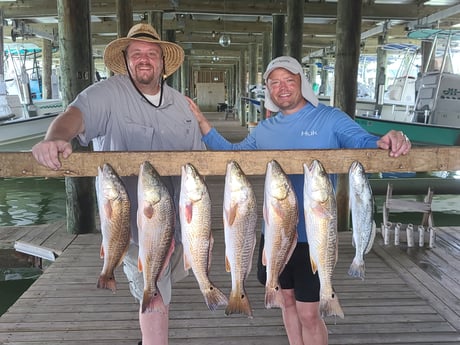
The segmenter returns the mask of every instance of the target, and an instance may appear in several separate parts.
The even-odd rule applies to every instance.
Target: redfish
[[[203,178],[192,164],[188,163],[181,167],[181,186],[179,204],[179,211],[184,252],[184,268],[187,270],[191,268],[198,283],[205,300],[206,304],[210,310],[216,310],[218,306],[228,304],[227,297],[209,280],[209,273],[211,265],[212,248],[214,241],[211,230],[211,201],[208,188]]]
[[[102,168],[98,166],[98,174],[96,178],[96,190],[98,207],[101,225],[102,241],[100,252],[100,256],[104,261],[102,271],[97,282],[97,288],[109,289],[116,292],[116,281],[114,275],[114,271],[121,263],[128,250],[131,236],[130,229],[130,201],[125,187],[123,182],[115,171],[107,162]]]
[[[266,266],[267,276],[265,291],[265,308],[280,307],[284,305],[279,279],[280,274],[289,260],[294,250],[297,243],[298,203],[292,184],[289,178],[285,173],[277,161],[273,160],[267,164],[264,189],[263,218],[264,216],[264,236],[265,240],[262,258],[262,263]]]
[[[225,257],[226,271],[231,272],[232,284],[228,305],[225,311],[226,315],[236,313],[245,314],[252,319],[253,313],[244,284],[251,270],[252,264],[252,260],[256,242],[257,205],[255,195],[250,182],[236,161],[230,161],[227,165],[225,180],[223,208],[224,229],[225,241]]]
[[[142,271],[144,280],[144,289],[142,301],[142,312],[151,311],[155,311],[166,312],[157,283],[161,278],[165,269],[168,265],[172,254],[174,250],[174,235],[175,213],[173,200],[167,188],[162,181],[160,176],[151,164],[147,160],[140,167],[138,186],[138,204],[137,219],[139,242],[139,250],[138,265],[139,271]]]
[[[304,206],[306,229],[312,268],[313,273],[318,272],[320,283],[320,310],[322,317],[337,315],[343,319],[344,315],[337,296],[332,287],[332,276],[338,257],[337,209],[335,195],[332,184],[329,177],[320,161],[314,160],[310,166],[304,163]]]

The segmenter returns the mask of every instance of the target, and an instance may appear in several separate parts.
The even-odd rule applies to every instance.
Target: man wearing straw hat
[[[108,44],[104,53],[104,64],[116,74],[108,79],[96,83],[81,92],[65,111],[52,122],[43,141],[35,145],[32,149],[33,156],[41,164],[55,170],[62,167],[58,156],[60,152],[65,160],[72,152],[71,140],[77,137],[82,145],[88,145],[92,140],[95,151],[205,150],[198,124],[184,95],[170,87],[164,81],[183,64],[184,52],[180,46],[171,42],[162,41],[153,27],[147,24],[136,24],[129,31],[127,37],[117,39]],[[176,216],[176,248],[164,276],[158,284],[166,312],[139,312],[139,318],[142,335],[142,344],[168,344],[168,307],[171,296],[171,282],[182,279],[188,273],[183,270],[179,220]],[[137,177],[123,177],[131,199],[131,218],[132,244],[124,261],[124,270],[130,283],[131,292],[138,300],[142,300],[143,288],[143,279],[137,268],[138,246],[138,237],[136,221],[137,201]],[[180,188],[180,177],[164,178],[177,207]]]

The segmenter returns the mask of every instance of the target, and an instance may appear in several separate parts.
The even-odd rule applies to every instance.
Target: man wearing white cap
[[[184,95],[164,83],[166,77],[170,76],[182,65],[184,58],[184,51],[179,45],[167,41],[163,41],[152,26],[141,23],[133,26],[125,37],[114,40],[106,48],[104,54],[104,64],[117,75],[94,84],[82,91],[63,113],[58,116],[50,126],[44,140],[33,147],[32,154],[40,164],[56,170],[61,167],[58,154],[61,153],[65,160],[72,152],[71,140],[76,137],[83,146],[92,142],[95,151],[125,151],[176,150],[185,151],[205,149],[198,124]],[[158,284],[164,306],[161,311],[143,312],[139,309],[139,318],[143,345],[168,345],[168,332],[169,304],[171,296],[171,282],[182,279],[187,273],[183,268],[179,218],[176,214],[175,240],[176,246],[170,262]],[[123,268],[130,283],[130,289],[135,298],[141,302],[143,294],[143,276],[137,269],[138,255],[138,234],[136,221],[137,203],[137,177],[123,177],[131,202],[131,225],[132,243],[125,258]],[[177,211],[180,188],[180,176],[164,177],[164,181],[173,197]]]
[[[269,118],[260,122],[241,143],[232,144],[220,135],[210,124],[194,102],[189,100],[190,106],[199,122],[204,141],[208,148],[222,150],[264,150],[364,148],[379,148],[389,150],[389,155],[393,157],[407,154],[412,145],[404,133],[392,130],[381,138],[370,134],[363,129],[345,113],[338,109],[319,103],[298,61],[290,56],[280,56],[270,62],[263,76],[266,85],[265,96],[265,107],[275,114]],[[319,311],[319,292],[320,286],[317,274],[312,273],[310,262],[303,207],[299,207],[299,222],[297,227],[298,243],[291,258],[280,276],[281,291],[284,298],[284,306],[282,310],[283,319],[290,345],[308,344],[323,345],[328,343],[327,329]],[[300,175],[289,175],[300,205],[303,205],[303,191],[304,177]],[[258,278],[264,283],[264,272],[259,267]],[[337,176],[332,176],[334,185]],[[261,241],[261,249],[263,245],[263,235]]]

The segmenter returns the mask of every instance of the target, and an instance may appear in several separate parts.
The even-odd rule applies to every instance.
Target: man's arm
[[[212,128],[211,124],[209,122],[201,111],[198,106],[193,100],[188,97],[186,97],[189,104],[191,110],[195,116],[199,125],[200,129],[201,132],[203,136],[209,133],[209,132]]]
[[[50,125],[45,136],[44,140],[33,146],[32,153],[37,162],[42,165],[54,170],[58,170],[61,166],[59,155],[60,152],[65,160],[72,152],[71,140],[84,131],[84,126],[83,115],[79,109],[75,107],[68,107],[66,111],[56,117]]]

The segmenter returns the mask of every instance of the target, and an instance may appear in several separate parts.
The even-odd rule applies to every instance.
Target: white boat
[[[9,115],[5,113],[2,120],[0,118],[0,151],[16,151],[29,150],[33,144],[41,140],[44,136],[48,127],[53,119],[63,110],[63,104],[61,99],[36,100],[33,104],[33,109],[27,109],[27,106],[20,103],[18,96],[8,96],[6,97],[10,111]]]
[[[6,74],[11,76],[8,81],[0,80],[0,151],[17,151],[30,150],[32,146],[43,138],[51,122],[59,113],[63,111],[63,103],[60,98],[50,99],[42,99],[38,74],[39,76],[36,53],[41,50],[34,45],[21,44],[21,47],[7,46],[5,52],[8,57],[9,68],[5,68]],[[29,70],[26,66],[31,63],[33,64],[32,73],[33,79],[29,75]],[[33,54],[33,60],[28,59],[28,53]],[[58,87],[53,84],[53,91]],[[33,81],[34,88],[31,87]]]
[[[408,102],[403,99],[398,103],[389,104],[384,102],[381,113],[373,113],[368,111],[362,103],[357,102],[357,112],[355,116],[356,121],[369,132],[379,135],[383,135],[391,128],[404,131],[414,143],[428,145],[460,145],[460,72],[453,60],[453,48],[457,49],[457,60],[458,58],[458,44],[460,40],[460,30],[421,29],[409,33],[409,37],[433,42],[432,48],[428,62],[420,76],[420,84],[413,102]],[[401,78],[393,90],[395,94],[405,95],[404,86],[409,84]],[[415,90],[412,86],[412,92],[415,96]]]
[[[33,144],[41,140],[44,136],[51,122],[58,114],[58,112],[34,117],[14,119],[0,122],[0,151],[17,151],[30,150]]]

